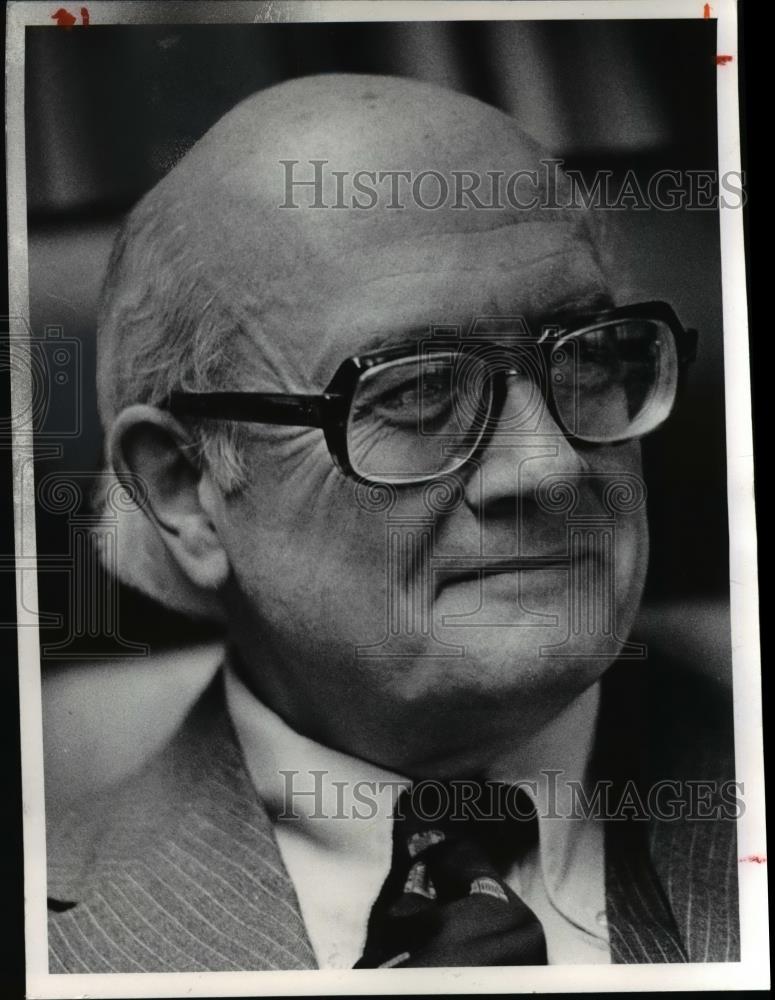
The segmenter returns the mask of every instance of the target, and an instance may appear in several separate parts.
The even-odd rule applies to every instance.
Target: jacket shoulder
[[[315,964],[294,891],[282,861],[269,818],[254,793],[226,712],[220,674],[194,707],[179,731],[137,774],[72,812],[49,830],[49,948],[51,972],[210,971],[310,968]]]

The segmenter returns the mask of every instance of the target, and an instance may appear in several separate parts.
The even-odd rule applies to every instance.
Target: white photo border
[[[311,995],[637,991],[668,989],[764,989],[770,984],[766,864],[748,863],[745,859],[766,856],[757,566],[743,213],[732,207],[720,207],[726,408],[726,433],[734,715],[737,775],[745,775],[746,811],[738,822],[741,959],[740,963],[671,965],[552,966],[524,969],[449,969],[150,974],[49,974],[47,956],[45,841],[40,646],[37,626],[37,576],[28,553],[35,553],[34,486],[29,475],[32,441],[13,427],[14,505],[23,792],[26,966],[27,995],[32,998]],[[550,0],[546,2],[435,0],[303,0],[151,2],[90,1],[92,24],[148,24],[462,20],[691,19],[707,16],[701,0]],[[9,312],[12,349],[29,328],[24,100],[25,27],[36,25],[55,28],[50,2],[11,3],[7,9],[6,100],[9,254]],[[719,173],[740,171],[737,16],[735,0],[714,0],[709,15],[717,19],[718,51],[733,58],[717,68]],[[11,414],[26,413],[31,402],[31,378],[19,355],[12,363]]]

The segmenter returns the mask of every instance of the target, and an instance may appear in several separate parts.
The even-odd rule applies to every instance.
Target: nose
[[[528,377],[510,372],[506,377],[506,391],[503,405],[484,448],[479,454],[465,485],[464,495],[468,506],[477,511],[499,505],[507,504],[513,516],[513,502],[517,500],[534,501],[538,484],[549,474],[577,474],[587,469],[586,460],[573,446],[553,418],[538,386]]]

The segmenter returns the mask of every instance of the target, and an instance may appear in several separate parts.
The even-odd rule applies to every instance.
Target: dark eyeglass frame
[[[328,449],[335,466],[344,474],[359,479],[364,478],[354,471],[349,459],[347,443],[347,426],[351,405],[361,376],[370,369],[390,361],[419,359],[436,350],[461,354],[476,352],[489,345],[498,346],[498,342],[474,338],[447,342],[412,341],[389,348],[350,357],[341,363],[324,391],[315,395],[256,392],[172,392],[165,406],[173,415],[194,418],[318,428],[323,430]],[[556,326],[545,324],[540,340],[526,342],[533,348],[551,351],[560,341],[600,325],[627,319],[659,320],[669,328],[675,340],[679,366],[678,387],[679,392],[688,366],[696,357],[698,331],[684,327],[671,306],[663,301],[647,301],[579,316],[572,325]],[[506,389],[506,377],[495,379],[494,398],[489,420],[496,421]],[[618,442],[592,442],[564,430],[565,437],[586,447],[602,447]],[[486,431],[480,436],[475,448],[465,461],[469,461],[485,445],[488,435]],[[551,392],[544,392],[545,402],[554,419],[558,419]],[[436,474],[410,481],[436,478]],[[558,426],[563,427],[565,422],[559,419]]]

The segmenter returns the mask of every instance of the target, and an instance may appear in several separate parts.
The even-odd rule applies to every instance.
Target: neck
[[[467,704],[450,713],[446,705],[415,709],[411,706],[379,706],[364,695],[359,704],[370,707],[366,713],[342,698],[336,711],[326,714],[327,725],[321,724],[312,704],[308,715],[300,715],[274,695],[274,688],[261,682],[267,673],[249,667],[233,648],[228,655],[233,668],[250,692],[296,733],[332,750],[416,780],[470,778],[546,781],[546,773],[553,771],[581,778],[594,741],[600,696],[600,683],[595,683],[553,712],[533,713],[529,731],[521,720],[507,714],[498,715],[491,707]],[[581,761],[581,769],[572,765]]]

